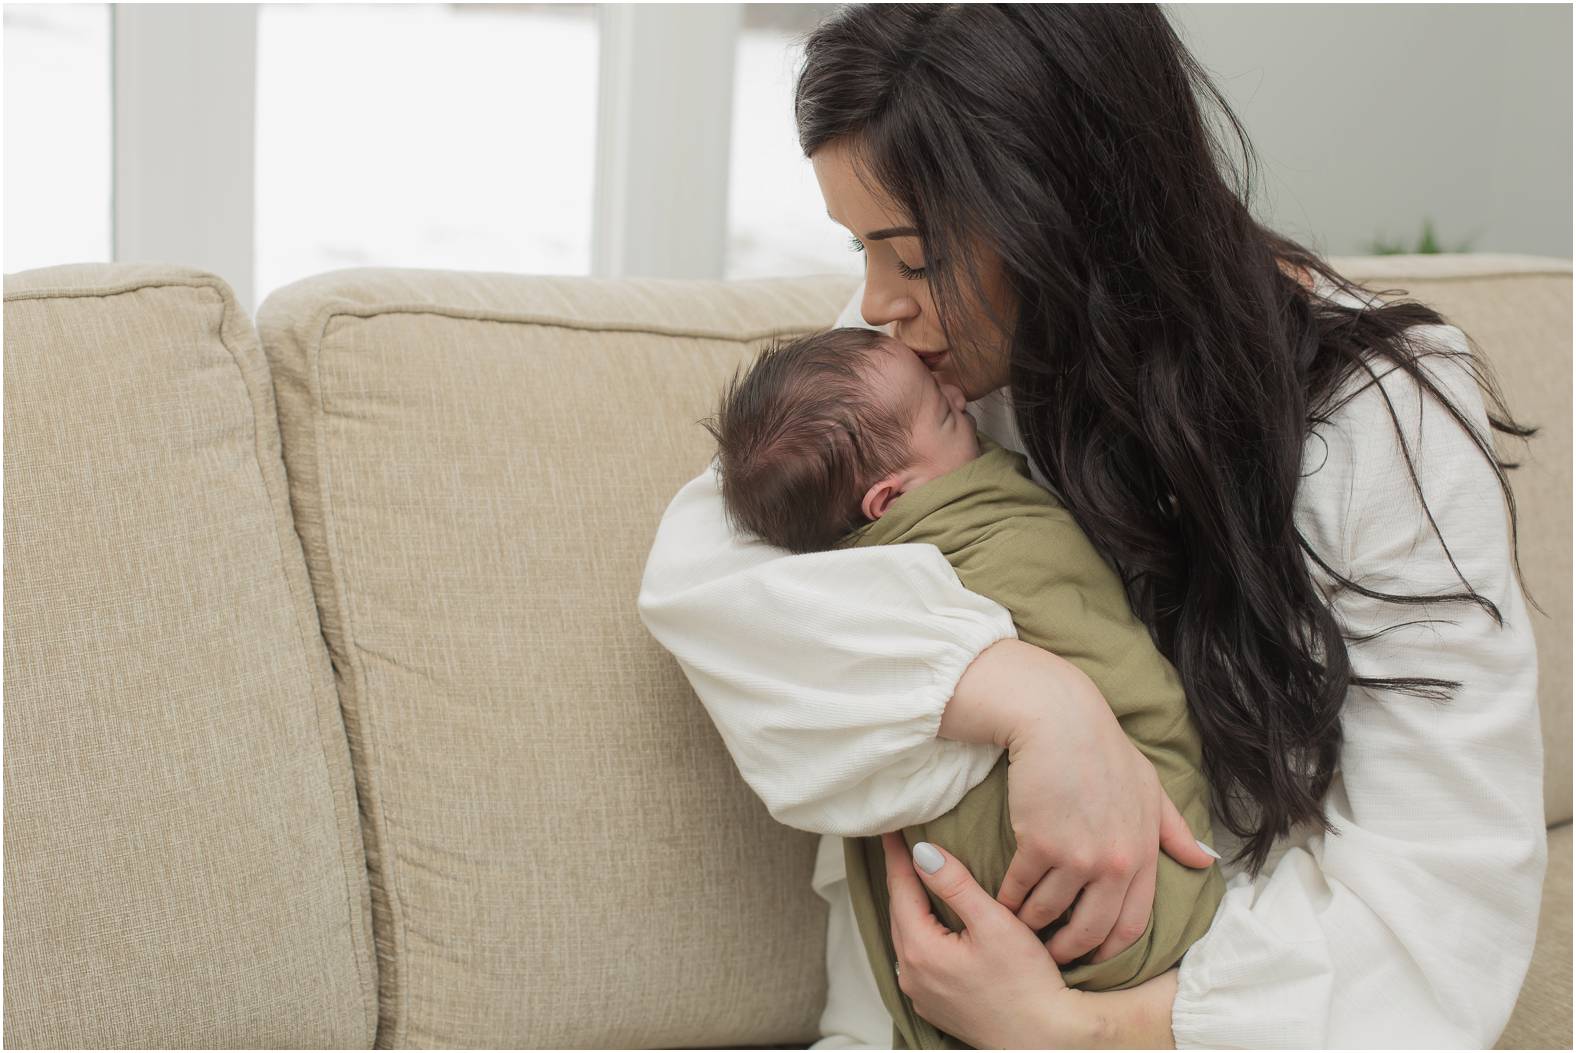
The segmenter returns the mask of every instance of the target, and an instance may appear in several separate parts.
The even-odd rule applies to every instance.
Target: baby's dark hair
[[[909,463],[912,409],[887,406],[869,382],[870,357],[887,337],[864,328],[839,328],[785,341],[775,341],[757,357],[742,377],[737,369],[723,394],[716,417],[700,422],[717,439],[721,491],[729,524],[795,553],[829,550],[866,520],[861,508],[862,496],[873,482]]]

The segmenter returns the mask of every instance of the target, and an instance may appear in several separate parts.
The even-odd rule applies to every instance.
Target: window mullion
[[[113,4],[112,9],[113,103],[113,185],[112,258],[118,261],[155,261],[196,266],[226,279],[247,311],[253,309],[255,185],[254,156],[257,14],[255,4]]]
[[[608,4],[600,7],[601,26],[596,185],[593,224],[592,270],[596,275],[678,278],[720,278],[724,273],[735,51],[742,12],[740,4]]]

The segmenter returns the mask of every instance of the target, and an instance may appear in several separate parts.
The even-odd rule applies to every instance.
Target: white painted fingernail
[[[1208,845],[1200,840],[1195,840],[1198,847],[1212,858],[1217,860],[1221,859],[1221,855]]]
[[[926,842],[915,843],[912,854],[916,864],[927,874],[935,874],[944,864],[944,857],[934,846]]]

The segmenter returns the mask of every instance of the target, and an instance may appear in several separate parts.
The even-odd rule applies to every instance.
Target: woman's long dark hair
[[[994,320],[1009,337],[1010,389],[1026,450],[1123,577],[1132,604],[1180,675],[1203,742],[1205,767],[1223,823],[1245,843],[1239,855],[1256,874],[1277,837],[1305,820],[1331,828],[1321,806],[1342,746],[1340,710],[1350,685],[1394,689],[1442,702],[1460,684],[1423,675],[1378,680],[1353,674],[1343,633],[1307,564],[1315,561],[1340,587],[1401,605],[1452,600],[1476,604],[1502,625],[1500,611],[1457,572],[1462,590],[1441,598],[1377,592],[1325,565],[1293,521],[1305,442],[1355,374],[1401,369],[1444,405],[1495,469],[1515,534],[1514,499],[1492,441],[1436,385],[1421,360],[1451,353],[1419,345],[1406,330],[1445,321],[1420,302],[1398,300],[1353,309],[1316,296],[1292,275],[1298,267],[1367,302],[1375,295],[1341,277],[1313,252],[1259,224],[1250,213],[1254,154],[1236,117],[1155,5],[857,5],[838,12],[809,36],[795,101],[800,144],[806,157],[834,139],[849,144],[866,184],[909,212],[921,234],[937,313],[955,354],[982,353],[956,323],[964,303],[989,304],[977,270],[957,266],[990,251],[1000,258],[1014,313]],[[1489,401],[1492,428],[1522,438],[1533,432],[1513,421],[1479,356],[1463,356]],[[1224,147],[1233,137],[1242,150],[1240,171]],[[1406,443],[1394,405],[1389,410],[1404,452]]]

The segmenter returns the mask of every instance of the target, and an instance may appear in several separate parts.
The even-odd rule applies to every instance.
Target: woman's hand
[[[957,859],[933,844],[915,850],[934,870],[921,867],[918,876],[900,834],[883,834],[892,937],[897,956],[899,986],[922,1018],[977,1048],[1174,1048],[1171,1014],[1177,987],[1175,968],[1123,992],[1090,993],[1069,989],[1032,929],[985,892]],[[932,914],[921,880],[949,905],[966,925],[962,933],[953,933]]]
[[[963,741],[993,742],[1009,751],[1009,810],[1018,847],[996,898],[1032,929],[1043,928],[1073,906],[1072,915],[1046,945],[1057,963],[1065,964],[1094,949],[1094,961],[1105,961],[1136,941],[1147,926],[1154,899],[1158,849],[1187,866],[1206,868],[1219,858],[1197,841],[1161,786],[1152,765],[1131,743],[1092,681],[1072,664],[1020,640],[1002,640],[983,651],[967,669],[943,715],[939,735]]]
[[[924,882],[958,914],[966,929],[954,934],[935,917],[900,834],[883,834],[893,944],[897,955],[899,987],[926,1021],[978,1048],[1088,1048],[1090,1032],[1077,1007],[1084,994],[1068,988],[1035,932],[984,891],[957,859],[932,845],[943,865]]]

